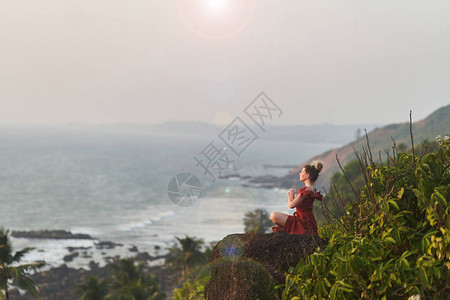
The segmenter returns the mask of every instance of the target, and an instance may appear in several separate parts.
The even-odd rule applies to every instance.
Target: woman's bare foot
[[[272,228],[271,226],[272,232],[284,232],[285,230],[285,228],[284,227],[276,226],[272,226]]]

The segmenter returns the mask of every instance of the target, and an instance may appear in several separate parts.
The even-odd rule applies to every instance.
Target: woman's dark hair
[[[311,182],[314,183],[317,179],[323,167],[323,165],[321,162],[315,161],[308,165],[306,165],[304,166],[305,170],[305,172],[309,174]]]

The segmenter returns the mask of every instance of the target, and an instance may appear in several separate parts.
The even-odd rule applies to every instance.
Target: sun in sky
[[[224,0],[204,0],[205,4],[205,6],[213,12],[222,12],[228,8],[226,6],[227,2],[228,1]]]
[[[255,6],[255,0],[178,0],[177,3],[179,16],[183,22],[191,32],[203,37],[221,39],[231,37],[240,32],[246,27],[251,20]]]

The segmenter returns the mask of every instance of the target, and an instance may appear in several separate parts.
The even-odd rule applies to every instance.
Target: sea
[[[176,243],[176,238],[193,237],[203,240],[206,245],[220,240],[228,234],[244,232],[243,218],[246,212],[259,208],[268,211],[292,212],[286,205],[287,189],[250,187],[242,176],[285,175],[292,170],[285,165],[298,165],[310,157],[341,145],[334,143],[309,143],[299,140],[279,141],[267,140],[262,136],[251,143],[238,155],[228,150],[228,168],[222,171],[222,175],[239,174],[228,179],[212,178],[193,158],[205,157],[212,145],[226,150],[218,135],[174,134],[160,134],[153,132],[69,126],[53,127],[1,126],[0,131],[0,226],[11,231],[48,230],[64,230],[92,235],[93,240],[63,240],[11,238],[15,252],[29,246],[35,249],[22,259],[26,262],[44,260],[50,268],[64,263],[63,258],[70,253],[69,246],[84,249],[81,256],[67,263],[70,267],[87,268],[92,259],[101,265],[114,255],[131,256],[133,247],[155,256],[163,254]],[[179,206],[169,198],[169,182],[181,173],[193,174],[201,183],[201,195],[188,207]],[[112,249],[94,250],[98,241],[110,241],[120,245]]]

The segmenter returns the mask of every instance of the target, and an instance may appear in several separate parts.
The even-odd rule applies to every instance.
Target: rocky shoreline
[[[31,230],[29,231],[12,231],[11,236],[15,238],[22,239],[51,240],[85,240],[93,242],[88,246],[65,246],[64,248],[67,250],[68,254],[63,257],[62,263],[72,262],[77,257],[88,259],[92,259],[94,253],[99,252],[103,259],[108,262],[118,255],[110,256],[106,256],[108,250],[113,250],[121,247],[121,252],[131,254],[138,257],[143,260],[150,261],[154,261],[165,258],[167,255],[159,255],[153,256],[146,252],[139,252],[137,245],[128,245],[126,249],[124,244],[115,242],[98,240],[87,234],[75,234],[69,231],[63,230]],[[155,245],[155,251],[161,250],[161,247]],[[42,252],[45,250],[37,249],[38,252]]]
[[[157,255],[151,255],[145,251],[139,251],[138,247],[134,245],[126,245],[109,241],[100,241],[87,234],[74,234],[69,231],[61,230],[32,230],[28,231],[12,231],[11,236],[18,239],[57,240],[84,240],[93,242],[90,246],[64,246],[68,254],[63,256],[58,266],[52,266],[46,269],[45,267],[39,272],[32,275],[32,279],[42,288],[42,296],[46,299],[79,299],[75,293],[76,287],[85,282],[88,276],[96,276],[101,279],[109,276],[107,264],[118,262],[121,258],[132,257],[139,263],[144,263],[147,271],[157,274],[160,280],[162,290],[168,292],[172,291],[175,286],[173,280],[172,271],[167,269],[164,264],[167,254]],[[18,290],[12,290],[11,295],[13,299],[33,299],[28,295],[21,295]],[[85,260],[87,267],[74,267],[79,260]],[[42,253],[45,250],[37,249],[35,251]],[[123,255],[116,255],[118,250]],[[160,250],[159,246],[155,246],[156,250]]]

